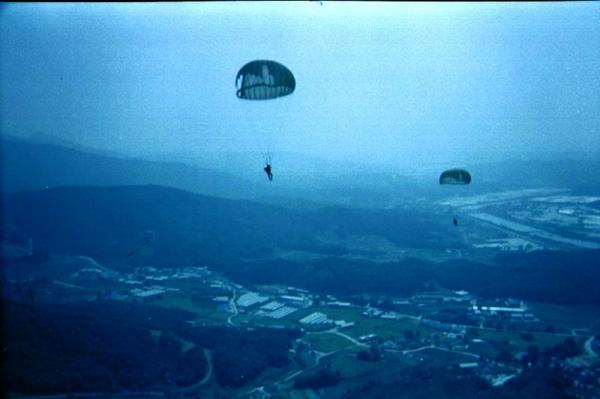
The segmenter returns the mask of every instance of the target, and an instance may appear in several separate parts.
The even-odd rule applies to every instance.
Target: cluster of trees
[[[539,364],[546,366],[550,364],[552,358],[555,358],[563,360],[568,358],[577,356],[581,353],[581,349],[577,344],[574,339],[569,337],[563,341],[549,347],[546,347],[541,350],[538,346],[534,345],[528,346],[526,354],[522,358],[521,360],[524,367],[528,367],[535,366]]]
[[[83,187],[72,186],[7,194],[4,202],[5,216],[4,225],[14,227],[5,235],[9,242],[20,242],[32,236],[36,244],[35,253],[58,254],[73,253],[84,254],[104,262],[117,262],[148,265],[149,260],[155,266],[178,264],[189,265],[200,263],[212,264],[249,258],[260,258],[270,254],[277,247],[293,250],[302,249],[328,255],[344,255],[347,251],[343,245],[325,244],[314,238],[319,234],[333,229],[339,236],[368,235],[382,236],[399,245],[420,248],[439,248],[441,240],[446,236],[442,222],[433,214],[415,215],[412,211],[399,209],[391,210],[348,209],[340,207],[294,210],[246,201],[236,201],[203,196],[172,188],[151,186]],[[159,233],[152,245],[154,253],[151,259],[131,253],[144,242],[144,232],[150,230]]]
[[[394,263],[377,263],[361,260],[356,260],[330,257],[309,262],[300,263],[282,260],[247,262],[237,262],[224,266],[224,270],[233,280],[248,284],[266,284],[277,283],[287,285],[301,286],[316,292],[332,294],[337,296],[352,295],[360,295],[366,293],[378,293],[402,295],[408,295],[417,291],[424,281],[430,281],[435,264],[415,259],[409,259]]]
[[[376,362],[380,360],[381,360],[382,355],[382,351],[380,349],[377,345],[371,345],[369,349],[364,349],[357,352],[357,359],[363,361],[367,361]]]
[[[213,326],[200,329],[196,328],[188,328],[180,330],[182,334],[196,343],[213,351],[214,369],[217,381],[223,386],[240,387],[253,380],[269,367],[279,368],[289,364],[289,351],[292,341],[300,335],[299,330],[284,329],[278,330],[261,328],[250,330],[246,330],[239,328]]]
[[[339,371],[328,368],[322,368],[317,371],[304,374],[300,376],[295,379],[294,384],[295,388],[300,389],[316,389],[328,387],[338,384],[341,379],[341,375]]]
[[[250,382],[269,367],[282,367],[288,364],[291,341],[300,335],[297,330],[247,329],[222,327],[193,327],[184,321],[192,318],[188,312],[120,301],[97,301],[84,304],[58,305],[31,304],[27,305],[6,301],[2,330],[5,334],[6,349],[4,375],[10,391],[34,394],[81,392],[111,392],[123,390],[160,390],[188,386],[202,379],[207,369],[203,348],[213,350],[214,373],[217,381],[222,385],[238,387]],[[196,344],[192,349],[182,351],[182,338]],[[154,337],[151,330],[163,331]]]
[[[404,399],[422,397],[434,398],[465,399],[509,399],[516,398],[561,399],[574,398],[567,392],[571,384],[568,376],[556,369],[540,367],[530,368],[500,387],[493,387],[485,380],[470,372],[463,372],[447,368],[427,365],[419,365],[403,370],[396,374],[392,380],[372,380],[366,383],[350,388],[342,395],[343,399],[397,398]]]
[[[568,358],[577,356],[581,353],[581,349],[577,344],[573,338],[569,337],[564,340],[553,345],[541,348],[536,345],[529,345],[525,353],[521,354],[520,361],[524,367],[529,367],[539,365],[548,366],[552,363],[552,359],[558,359],[563,360]],[[504,341],[490,341],[497,352],[495,360],[505,363],[517,362],[508,342]],[[528,334],[523,334],[521,338],[528,343],[534,338]]]
[[[600,280],[600,269],[595,266],[600,250],[582,250],[578,251],[543,251],[531,253],[519,253],[499,256],[494,264],[483,264],[466,260],[449,261],[438,264],[418,259],[405,259],[392,263],[381,263],[332,257],[303,263],[278,260],[272,261],[236,262],[221,266],[232,279],[248,284],[265,284],[276,283],[288,285],[298,285],[316,292],[332,294],[339,296],[372,293],[407,296],[415,293],[428,282],[434,281],[448,289],[464,289],[486,298],[513,297],[531,301],[565,304],[587,304],[600,305],[600,293],[593,282]],[[447,315],[455,319],[458,315]],[[470,324],[466,318],[463,323]]]
[[[115,323],[110,320],[89,315],[58,312],[7,302],[4,309],[5,315],[4,325],[6,349],[4,375],[9,391],[37,394],[75,392],[162,389],[169,386],[184,386],[201,379],[206,370],[206,360],[201,350],[181,351],[181,343],[173,337],[164,336],[157,342],[147,328],[131,323]]]
[[[462,288],[483,297],[512,297],[534,302],[545,302],[561,304],[585,304],[600,305],[600,292],[596,288],[596,283],[600,278],[600,270],[596,265],[600,254],[600,250],[579,250],[575,251],[537,251],[529,253],[514,253],[502,254],[497,257],[494,264],[488,266],[464,261],[445,262],[433,278],[443,286],[452,289]],[[480,272],[485,267],[485,273]]]

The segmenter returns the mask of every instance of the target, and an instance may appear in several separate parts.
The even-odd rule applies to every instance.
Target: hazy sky
[[[578,154],[600,157],[600,4],[596,2],[573,3],[417,4],[381,3],[234,3],[116,4],[4,4],[0,16],[1,132],[25,136],[38,133],[53,135],[85,145],[134,154],[172,152],[256,151],[269,144],[274,151],[295,151],[316,156],[389,162],[399,166],[413,166],[428,162],[464,164],[508,157],[547,157]],[[234,82],[238,69],[253,59],[273,59],[286,65],[294,74],[298,85],[291,96],[267,102],[237,100]]]

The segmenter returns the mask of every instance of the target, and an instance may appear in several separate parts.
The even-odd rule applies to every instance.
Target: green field
[[[291,399],[319,399],[321,396],[316,393],[312,390],[308,389],[304,390],[293,390],[289,392],[288,398]]]
[[[345,333],[357,339],[361,336],[372,333],[376,334],[383,339],[398,338],[403,337],[405,331],[407,330],[420,331],[423,336],[428,335],[430,332],[426,329],[421,327],[418,321],[413,319],[408,319],[392,320],[361,318],[355,326],[344,329],[344,333]]]
[[[376,372],[381,370],[383,364],[390,363],[383,360],[376,362],[362,361],[357,359],[356,352],[348,352],[346,351],[336,355],[330,359],[331,367],[336,370],[339,370],[343,379],[354,378]]]
[[[302,318],[314,312],[320,312],[326,314],[330,320],[344,320],[348,322],[356,322],[355,326],[349,327],[342,330],[345,333],[355,338],[372,333],[379,335],[386,339],[391,337],[401,336],[406,329],[417,330],[423,330],[422,333],[429,333],[426,329],[420,327],[415,319],[404,319],[394,320],[374,318],[369,318],[362,315],[363,308],[323,306],[315,306],[309,308],[300,310],[292,315],[294,320],[298,321]],[[293,319],[290,316],[289,318],[284,320]]]
[[[327,353],[353,347],[356,345],[345,338],[335,334],[331,333],[323,333],[310,333],[305,336],[304,341],[313,345],[313,348],[317,351]]]
[[[354,326],[339,330],[355,339],[368,334],[375,334],[383,340],[401,338],[406,330],[419,331],[422,338],[438,332],[420,325],[418,320],[407,318],[396,320],[373,318],[368,318],[362,315],[363,308],[323,306],[314,306],[297,311],[281,319],[275,319],[254,316],[254,311],[238,314],[232,321],[237,325],[247,324],[269,327],[281,326],[295,328],[303,328],[307,330],[325,328],[322,326],[300,325],[299,320],[312,313],[319,312],[326,314],[329,319],[356,322]],[[501,341],[506,342],[516,351],[525,351],[529,345],[536,345],[541,348],[554,345],[564,340],[567,336],[548,333],[531,333],[534,339],[530,341],[523,340],[520,332],[480,329],[474,328],[478,333],[479,338],[488,343]],[[197,320],[221,323],[226,323],[229,313],[217,311],[216,304],[209,301],[203,301],[193,300],[188,297],[167,297],[150,302],[155,305],[176,308],[189,311],[195,314]],[[557,326],[570,325],[585,326],[584,322],[591,323],[595,317],[590,314],[598,308],[584,306],[572,307],[563,307],[555,305],[535,304],[532,308],[540,318],[553,316]],[[305,340],[313,345],[314,349],[320,352],[328,353],[355,347],[349,340],[334,334],[322,332],[313,332],[306,335]],[[490,355],[496,350],[488,345],[473,345],[473,352]],[[585,337],[575,337],[578,344],[582,345]],[[568,313],[573,308],[574,312]]]
[[[316,306],[311,307],[299,310],[279,320],[253,316],[252,312],[238,316],[234,319],[237,325],[245,321],[257,325],[284,325],[288,327],[301,327],[307,330],[320,330],[334,327],[304,325],[299,323],[299,320],[315,312],[320,312],[325,314],[330,320],[344,320],[348,322],[356,322],[354,326],[342,329],[342,332],[356,339],[361,336],[373,333],[385,339],[402,337],[406,330],[420,331],[423,336],[429,335],[433,330],[421,327],[418,320],[407,318],[395,320],[375,318],[369,318],[362,315],[363,309],[352,307]]]
[[[414,352],[412,355],[416,358],[420,360],[421,359],[426,362],[439,364],[442,365],[449,365],[461,363],[466,362],[478,362],[478,359],[474,357],[460,354],[435,348],[427,349],[418,352]]]

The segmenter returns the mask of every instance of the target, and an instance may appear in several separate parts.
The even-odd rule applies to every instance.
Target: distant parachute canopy
[[[294,91],[295,87],[295,79],[290,70],[278,62],[266,60],[257,60],[248,63],[241,68],[237,75],[236,79],[237,97],[242,99],[255,100],[267,100],[288,95]]]
[[[440,184],[461,185],[465,185],[470,184],[471,180],[471,176],[467,170],[461,169],[450,169],[443,172],[440,176],[439,180]]]

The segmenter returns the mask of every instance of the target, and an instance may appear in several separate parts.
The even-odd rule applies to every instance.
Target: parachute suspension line
[[[243,113],[244,126],[249,130],[249,134],[254,137],[250,140],[254,142],[254,151],[260,152],[260,156],[266,165],[270,156],[270,149],[265,137],[267,133],[266,129],[268,129],[265,122],[261,117],[257,116],[261,114],[262,110],[260,106],[257,109],[249,110]],[[256,105],[260,104],[253,104]]]
[[[262,134],[258,134],[256,139],[258,143],[258,146],[261,156],[265,163],[267,163],[267,153],[266,146],[264,140],[264,138],[260,135]]]
[[[275,138],[279,135],[282,129],[283,118],[275,117],[270,122],[258,121],[257,125],[259,133],[256,134],[256,139],[261,152],[261,156],[265,164],[271,165],[274,158],[273,151]]]
[[[266,163],[272,164],[273,156],[273,148],[275,139],[273,138],[280,136],[281,130],[282,118],[275,117],[273,124],[269,127],[270,131],[266,133],[266,142],[267,140],[265,151],[265,155]]]
[[[262,158],[265,164],[270,164],[271,155],[270,154],[270,145],[266,137],[269,133],[264,130],[269,128],[263,125],[266,125],[259,122],[255,126],[259,132],[254,133],[256,137],[256,142]]]
[[[265,164],[271,164],[272,156],[272,139],[277,121],[264,119],[263,115],[269,110],[270,105],[261,101],[253,104],[254,106],[252,111],[246,114],[247,120],[247,124],[252,130],[256,147],[255,147],[260,153],[260,155]]]
[[[464,216],[465,212],[463,212],[460,206],[455,206],[455,217],[458,222],[457,228],[460,242],[464,248],[464,251],[468,251],[469,245],[469,240],[467,235],[467,231],[464,224]],[[471,184],[465,184],[467,185],[462,185],[458,192],[456,193],[457,197],[465,199],[465,198],[470,196],[471,188]],[[460,257],[462,258],[464,254],[460,250]],[[459,213],[462,216],[459,220]],[[468,179],[470,183],[470,175]],[[464,204],[464,200],[462,203]]]
[[[271,165],[272,161],[272,157],[270,153],[268,152],[264,153],[262,153],[262,157],[264,161],[265,165]]]
[[[256,132],[257,127],[259,127],[257,122],[256,111],[251,108],[246,108],[241,112],[240,116],[243,122],[242,126],[243,126],[246,131],[246,135],[253,136],[251,140],[254,144],[254,151],[258,150],[262,159],[266,159],[266,155],[265,146],[263,138],[261,134]],[[238,99],[240,96],[240,92],[238,89]],[[248,142],[246,146],[250,147],[250,142]],[[239,76],[236,81],[239,80]]]
[[[462,241],[465,246],[465,250],[469,251],[468,250],[470,241],[467,234],[467,230],[463,228],[461,228],[460,233]],[[464,192],[465,190],[464,196],[468,198],[472,195],[472,193],[471,184],[466,185]],[[462,220],[459,222],[464,222],[464,217],[465,213],[464,211],[462,212],[463,216]],[[470,174],[469,176],[469,183],[470,181]]]

